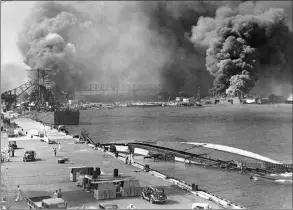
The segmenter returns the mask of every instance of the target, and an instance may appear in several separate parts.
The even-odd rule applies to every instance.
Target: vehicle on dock
[[[42,140],[48,144],[52,144],[55,142],[49,138],[50,137],[45,136],[41,139],[44,139]]]
[[[40,196],[36,197],[31,197],[27,198],[27,203],[30,207],[30,209],[67,209],[67,202],[62,199],[63,198],[54,198],[50,196]]]
[[[116,204],[112,203],[101,203],[98,205],[98,209],[119,209],[119,208]]]
[[[141,198],[150,201],[152,203],[165,203],[167,199],[167,197],[165,193],[163,188],[146,187],[142,190],[141,197]]]
[[[23,162],[31,161],[35,161],[36,157],[36,152],[33,150],[28,150],[24,153]]]
[[[80,135],[79,134],[75,134],[74,136],[73,134],[73,139],[75,139],[75,143],[78,144],[84,144],[86,142],[84,138]]]

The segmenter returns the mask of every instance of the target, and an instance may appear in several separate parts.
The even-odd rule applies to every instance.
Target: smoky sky
[[[23,29],[19,34],[18,45],[26,64],[32,68],[50,69],[49,77],[54,83],[54,88],[69,92],[92,83],[115,84],[161,84],[167,92],[175,94],[181,91],[194,96],[200,85],[203,94],[207,94],[209,89],[213,87],[214,92],[220,93],[238,90],[245,92],[250,91],[264,74],[268,77],[275,74],[284,75],[277,79],[282,82],[288,78],[288,69],[291,64],[288,59],[292,50],[285,43],[291,41],[292,17],[291,10],[292,2],[278,2],[209,1],[147,2],[65,2],[58,1],[54,2],[38,2],[25,22]],[[266,61],[265,57],[275,58],[270,62]],[[269,71],[266,69],[279,69]],[[222,55],[216,53],[221,51]]]

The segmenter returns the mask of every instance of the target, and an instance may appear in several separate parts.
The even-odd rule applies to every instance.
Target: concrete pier
[[[10,203],[12,209],[28,209],[29,207],[26,203],[25,198],[33,196],[52,195],[55,190],[61,188],[63,192],[63,198],[67,201],[70,208],[79,208],[84,205],[87,208],[97,208],[98,202],[111,202],[116,204],[121,208],[125,208],[130,204],[134,204],[137,208],[144,209],[190,209],[193,203],[206,203],[210,204],[212,208],[217,209],[223,208],[221,206],[213,202],[195,195],[184,190],[173,184],[155,176],[150,173],[144,172],[131,165],[126,165],[120,160],[111,156],[108,154],[98,150],[94,150],[85,144],[74,144],[74,139],[57,132],[57,131],[29,119],[16,119],[15,122],[25,130],[35,129],[40,130],[45,130],[50,138],[61,144],[61,151],[58,151],[58,145],[41,142],[39,138],[16,139],[19,149],[15,150],[15,157],[11,157],[9,162],[1,163],[1,197],[5,196]],[[113,169],[116,168],[125,175],[132,176],[139,180],[141,186],[152,186],[163,187],[167,195],[168,199],[166,204],[153,204],[138,197],[132,197],[107,201],[99,201],[95,199],[93,195],[76,186],[77,183],[69,180],[70,169],[67,167],[80,166],[85,166],[83,165],[100,167],[103,173],[113,173]],[[24,152],[29,149],[34,149],[37,154],[37,160],[34,162],[22,162]],[[17,185],[20,185],[24,195],[24,200],[21,202],[15,202]],[[1,133],[1,147],[8,146],[8,139],[6,134]],[[61,157],[68,157],[69,161],[64,164],[58,164],[57,159]],[[53,147],[57,147],[57,157],[53,157]]]

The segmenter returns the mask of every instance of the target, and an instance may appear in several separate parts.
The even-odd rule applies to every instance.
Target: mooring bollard
[[[191,186],[192,187],[192,191],[198,191],[198,185],[197,185],[193,183]]]

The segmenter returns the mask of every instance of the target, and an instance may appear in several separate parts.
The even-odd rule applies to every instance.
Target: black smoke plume
[[[68,92],[91,83],[127,84],[131,83],[146,84],[162,84],[169,92],[188,91],[192,93],[198,85],[198,81],[196,72],[200,70],[203,77],[207,77],[211,83],[212,79],[204,70],[204,49],[195,50],[185,33],[190,33],[191,26],[195,24],[200,16],[213,16],[217,8],[226,2],[89,2],[38,2],[27,20],[23,30],[20,34],[18,45],[27,65],[34,69],[52,69],[49,78],[55,82],[55,88]],[[209,82],[203,82],[206,86]]]
[[[272,78],[276,81],[287,83],[292,83],[292,33],[290,23],[288,25],[287,16],[283,9],[277,8],[271,8],[267,9],[263,3],[258,3],[246,2],[234,8],[228,7],[222,7],[218,9],[214,18],[206,17],[201,17],[196,26],[193,27],[191,40],[196,44],[208,46],[206,54],[206,68],[215,78],[213,85],[213,93],[217,95],[227,94],[232,95],[242,95],[250,92],[255,85],[257,81],[261,79]]]
[[[49,75],[50,79],[55,83],[54,88],[56,90],[72,93],[74,89],[78,89],[91,83],[128,84],[161,84],[170,93],[175,95],[182,91],[188,95],[194,95],[200,85],[203,95],[207,94],[214,78],[209,73],[216,75],[216,66],[211,72],[212,64],[220,63],[219,58],[211,56],[207,58],[208,72],[205,67],[206,51],[210,34],[220,38],[229,34],[223,30],[218,36],[217,23],[229,18],[221,8],[225,6],[234,12],[229,16],[238,18],[237,14],[248,13],[252,16],[259,17],[255,13],[256,3],[250,8],[241,6],[243,1],[214,1],[142,2],[63,2],[56,1],[52,2],[38,2],[32,12],[19,36],[18,46],[24,58],[25,63],[34,69],[38,68],[53,70]],[[225,92],[229,85],[229,80],[232,76],[240,74],[234,81],[236,87],[240,78],[247,86],[252,87],[257,74],[251,69],[257,69],[254,65],[263,67],[263,63],[260,59],[258,46],[250,46],[250,41],[242,37],[249,47],[242,46],[243,50],[251,50],[250,56],[258,58],[256,64],[246,62],[241,73],[229,70],[229,75],[225,79],[220,71],[217,75],[215,81],[226,81],[214,83],[224,86],[220,90]],[[284,24],[278,28],[275,24],[271,24],[271,34],[275,33],[275,26],[280,30],[286,28]],[[210,17],[209,21],[214,23],[207,26],[200,24],[205,22],[205,17]],[[222,26],[229,28],[234,27],[233,23],[226,25],[226,20]],[[267,42],[271,42],[279,40],[272,35]],[[270,49],[282,49],[283,45],[276,47],[269,45]],[[217,43],[215,42],[208,48],[217,49]],[[199,38],[194,35],[198,30],[202,31]],[[250,23],[250,18],[242,18],[241,20]],[[258,6],[259,10],[264,11],[266,6]],[[237,36],[236,41],[230,38],[231,43],[238,43]],[[284,38],[285,32],[277,36]],[[229,50],[229,42],[225,46]],[[281,20],[280,23],[286,22]]]

